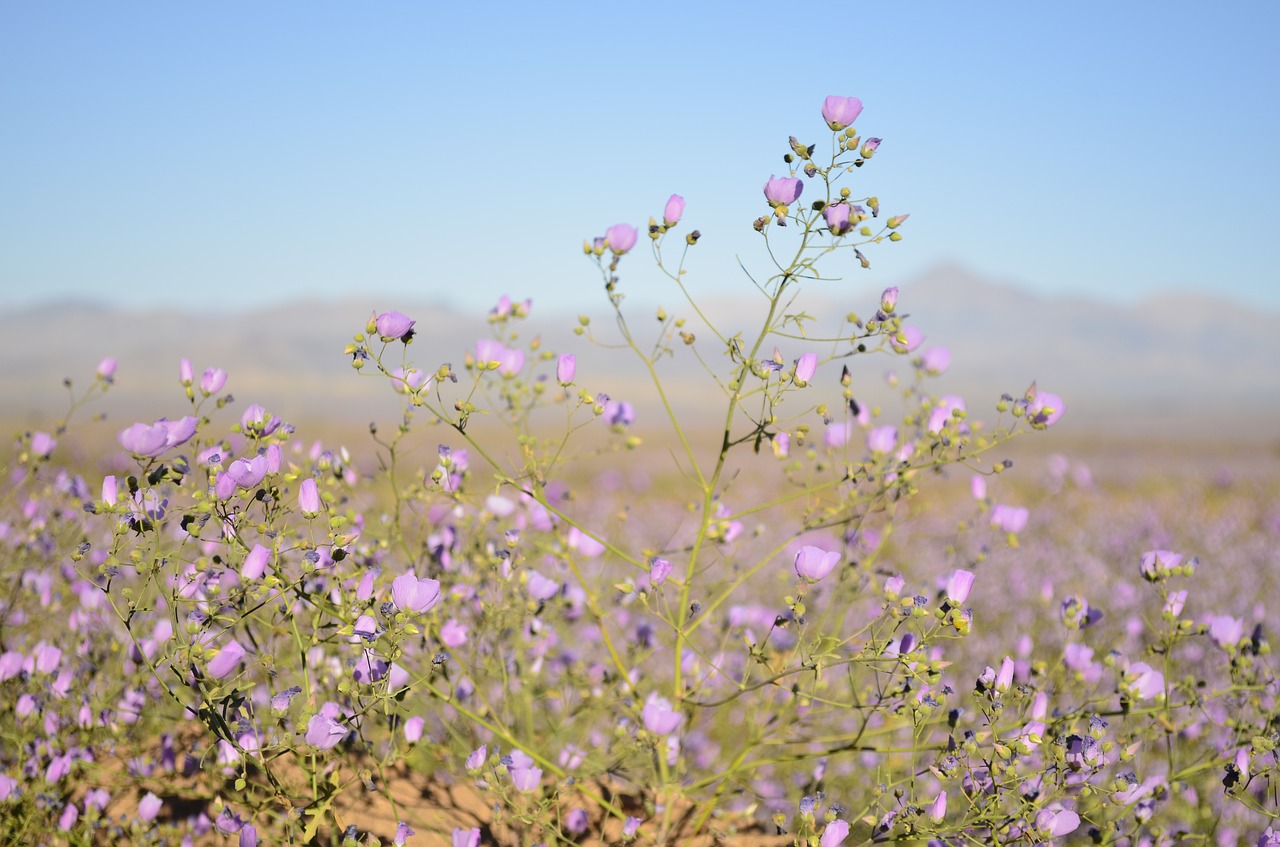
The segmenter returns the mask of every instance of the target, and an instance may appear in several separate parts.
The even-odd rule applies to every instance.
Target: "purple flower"
[[[779,178],[771,176],[764,187],[764,193],[769,203],[774,206],[788,206],[799,198],[803,190],[803,182],[798,178]]]
[[[456,648],[466,643],[468,636],[467,627],[455,619],[451,619],[441,626],[439,636],[442,643],[449,648]]]
[[[954,411],[965,412],[965,404],[963,398],[955,395],[946,395],[939,399],[937,403],[931,411],[925,430],[931,435],[939,435],[949,422],[954,419]]]
[[[395,340],[413,336],[412,332],[415,321],[396,311],[388,311],[377,316],[375,323],[376,329],[381,339],[385,341]]]
[[[1016,665],[1014,661],[1011,657],[1006,656],[1002,662],[1000,670],[995,677],[994,688],[1001,693],[1008,691],[1012,684]]]
[[[316,481],[312,478],[307,478],[300,485],[298,496],[298,505],[304,516],[313,517],[322,511],[322,504]]]
[[[678,712],[674,711],[669,700],[652,693],[648,698],[642,710],[642,719],[646,729],[650,732],[659,735],[667,735],[674,731],[682,722],[683,716]]]
[[[162,418],[151,425],[136,423],[121,431],[118,436],[118,442],[122,448],[136,455],[146,457],[156,457],[188,440],[196,433],[197,421],[195,417],[187,416],[177,421],[169,421]]]
[[[685,201],[683,197],[677,194],[672,194],[666,203],[663,214],[664,224],[668,227],[673,226],[679,222],[683,214],[685,207]]]
[[[883,426],[869,430],[867,437],[867,448],[873,453],[890,453],[897,444],[897,429],[893,426]]]
[[[192,365],[188,358],[181,358],[179,367],[180,373],[180,383],[184,386],[190,386],[193,382],[194,378]]]
[[[649,562],[649,578],[651,586],[659,586],[663,584],[668,577],[672,569],[672,565],[669,561],[659,557],[653,557]]]
[[[0,682],[16,677],[22,668],[24,658],[21,653],[14,651],[7,651],[0,655]]]
[[[973,573],[962,569],[957,569],[949,580],[946,590],[947,601],[954,606],[964,603],[968,597],[975,578]]]
[[[208,368],[202,375],[200,385],[200,389],[203,395],[208,396],[212,395],[220,391],[225,385],[228,376],[224,370],[216,368]]]
[[[897,287],[889,287],[882,292],[880,305],[881,311],[890,314],[894,312],[898,300],[899,290]]]
[[[406,721],[403,730],[406,741],[410,743],[416,743],[421,739],[425,723],[425,719],[419,716],[413,716]]]
[[[1035,820],[1036,828],[1041,832],[1054,837],[1065,835],[1073,831],[1079,827],[1081,820],[1078,814],[1073,811],[1066,809],[1059,803],[1055,803],[1050,806],[1038,812]]]
[[[928,809],[928,813],[931,819],[936,822],[940,822],[946,817],[947,801],[947,794],[944,788],[938,795]]]
[[[238,667],[246,652],[245,648],[237,641],[233,639],[225,646],[209,661],[206,669],[207,675],[215,679],[223,679]]]
[[[625,427],[634,422],[635,416],[634,409],[629,402],[609,400],[603,407],[603,415],[611,426]]]
[[[776,458],[786,458],[789,456],[790,442],[790,433],[782,432],[774,434],[771,438],[771,446]]]
[[[514,787],[521,792],[531,792],[538,789],[543,772],[541,768],[534,766],[518,767],[510,770],[510,774]]]
[[[846,203],[828,204],[823,211],[824,218],[832,235],[840,236],[848,232],[851,227],[850,217],[851,207]]]
[[[993,528],[998,528],[1005,533],[1014,534],[1022,531],[1026,526],[1029,515],[1029,509],[1022,507],[1016,507],[1004,505],[997,505],[991,511],[990,524]]]
[[[313,716],[308,723],[305,740],[308,744],[319,749],[331,749],[343,740],[347,733],[347,729],[323,712]]]
[[[160,798],[150,791],[138,802],[137,817],[144,822],[154,821],[162,807],[163,803]]]
[[[865,159],[871,158],[882,142],[882,138],[868,138],[861,147],[861,156]]]
[[[586,832],[589,826],[589,818],[585,810],[581,808],[573,808],[565,817],[565,827],[572,835],[580,835]]]
[[[607,228],[605,235],[605,245],[616,255],[624,254],[634,247],[639,233],[635,227],[625,223],[619,223]]]
[[[118,365],[117,359],[113,357],[108,357],[101,360],[96,371],[97,375],[105,381],[110,382],[112,381]]]
[[[622,837],[628,840],[634,838],[637,832],[639,827],[643,822],[643,818],[638,817],[628,816],[625,821],[622,833]]]
[[[1163,674],[1144,663],[1139,662],[1131,665],[1123,674],[1122,678],[1126,691],[1137,700],[1145,700],[1163,696],[1165,683]]]
[[[258,837],[256,829],[252,824],[246,824],[241,830],[239,834],[238,847],[257,847],[258,843]]]
[[[951,361],[951,355],[948,349],[943,347],[935,347],[926,351],[921,358],[921,365],[924,371],[930,375],[935,376],[941,375],[949,368]]]
[[[474,772],[479,770],[485,763],[487,756],[487,745],[482,745],[467,756],[465,767],[468,772]]]
[[[576,356],[573,354],[562,354],[559,358],[557,364],[557,380],[563,386],[567,386],[573,383],[576,373]]]
[[[1211,616],[1208,621],[1208,633],[1212,641],[1220,647],[1225,648],[1235,648],[1243,635],[1243,621],[1238,618],[1234,618],[1228,615]]]
[[[47,457],[53,450],[56,446],[57,442],[50,434],[42,431],[32,433],[30,441],[32,452],[41,457]]]
[[[59,820],[58,826],[61,831],[68,831],[74,826],[79,816],[79,812],[77,806],[73,803],[67,803],[64,808]]]
[[[479,828],[464,829],[460,828],[455,828],[452,832],[451,847],[479,847],[481,842],[481,833]]]
[[[807,385],[812,379],[815,373],[817,365],[817,355],[814,353],[804,353],[795,361],[793,378],[796,385],[803,387]]]
[[[551,599],[558,593],[561,587],[559,583],[542,575],[536,571],[529,570],[527,579],[526,588],[531,598],[536,601],[541,602]]]
[[[890,343],[894,350],[900,353],[912,352],[920,346],[926,338],[918,328],[910,326],[903,326],[897,334],[890,337]]]
[[[1046,427],[1053,426],[1065,411],[1065,405],[1059,396],[1051,393],[1038,391],[1035,397],[1027,407],[1027,418],[1033,425]]]
[[[245,410],[240,420],[243,431],[251,435],[266,436],[275,432],[281,424],[280,418],[270,415],[260,404],[251,404]]]
[[[1179,566],[1184,556],[1180,554],[1165,550],[1153,550],[1142,553],[1140,568],[1144,577],[1149,580],[1153,580],[1168,576],[1171,571]]]
[[[841,557],[838,551],[826,551],[820,548],[812,546],[804,546],[796,555],[794,561],[794,568],[797,576],[811,583],[819,581],[828,575],[839,563]]]
[[[422,613],[427,612],[437,604],[441,597],[440,584],[437,580],[426,578],[418,579],[415,572],[411,570],[393,580],[392,591],[392,598],[397,608],[403,611]]]
[[[247,554],[240,571],[241,578],[245,580],[258,580],[266,573],[272,550],[256,543],[252,550]]]
[[[396,368],[391,374],[393,389],[399,393],[408,394],[422,389],[430,385],[431,379],[430,375],[415,369]]]
[[[411,829],[407,823],[403,821],[398,821],[393,843],[397,847],[403,847],[409,837],[415,835],[415,831]]]
[[[831,95],[826,97],[821,111],[823,117],[833,131],[843,130],[855,122],[863,108],[862,101],[856,97],[844,97]],[[822,847],[830,847],[825,843]]]
[[[224,474],[236,486],[246,489],[255,487],[262,482],[269,471],[267,455],[257,455],[251,458],[239,458],[230,463],[219,477],[219,485]]]
[[[827,823],[820,838],[820,847],[836,847],[842,843],[847,837],[849,832],[849,825],[845,820],[836,819]]]

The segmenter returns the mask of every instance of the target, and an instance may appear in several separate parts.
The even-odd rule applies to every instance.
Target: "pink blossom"
[[[32,434],[30,443],[32,452],[41,457],[46,457],[51,454],[58,442],[48,433],[41,431],[37,431]]]
[[[685,201],[683,197],[677,194],[672,194],[665,205],[663,214],[664,224],[668,227],[673,226],[679,222],[682,217],[685,207]]]
[[[305,517],[313,517],[321,512],[323,507],[315,478],[308,478],[303,480],[299,488],[298,499],[299,508]]]
[[[576,373],[576,355],[572,354],[562,354],[559,358],[557,364],[557,380],[563,386],[567,386],[573,383]]]
[[[926,338],[918,328],[911,326],[903,326],[897,334],[890,337],[890,343],[894,350],[900,353],[912,352],[920,346]]]
[[[851,208],[847,203],[828,204],[823,210],[824,218],[832,235],[840,236],[848,232],[851,228],[850,216]]]
[[[992,510],[990,518],[990,524],[993,528],[997,528],[1006,533],[1015,534],[1022,531],[1026,526],[1029,516],[1029,509],[1022,507],[1016,507],[1004,505],[997,505]]]
[[[958,568],[949,580],[946,590],[947,600],[953,605],[963,604],[967,599],[971,590],[975,577],[972,572]]]
[[[795,361],[793,377],[796,385],[803,387],[807,385],[812,379],[815,373],[818,361],[815,353],[804,353]]]
[[[638,237],[638,233],[635,227],[625,223],[619,223],[607,228],[605,235],[605,245],[616,255],[625,254],[635,246]]]
[[[1029,404],[1027,408],[1027,418],[1033,425],[1048,427],[1056,423],[1065,411],[1065,405],[1059,395],[1038,391],[1034,399]]]
[[[151,792],[148,792],[138,803],[137,815],[140,820],[146,822],[153,821],[157,816],[163,805],[161,799]]]
[[[775,206],[788,206],[799,198],[803,190],[803,182],[798,178],[778,178],[772,175],[764,187],[764,193],[769,203]]]
[[[659,735],[667,735],[673,732],[683,720],[683,716],[672,708],[670,701],[652,692],[647,699],[642,711],[642,719],[646,729],[650,732]]]
[[[822,108],[822,115],[832,130],[837,131],[843,130],[854,123],[863,109],[862,101],[856,97],[845,97],[832,95],[825,98]],[[830,847],[825,843],[822,847]]]
[[[847,837],[849,832],[849,825],[845,820],[837,819],[827,823],[820,838],[820,847],[836,847],[842,843]]]
[[[411,570],[393,580],[392,591],[392,598],[397,608],[403,611],[422,613],[428,611],[438,603],[441,597],[440,584],[437,580],[426,578],[418,579],[415,572]]]
[[[797,576],[811,583],[819,581],[831,573],[834,568],[839,564],[841,557],[839,551],[826,551],[820,548],[812,546],[804,546],[796,555],[794,561],[794,568]]]
[[[377,316],[375,320],[376,329],[381,339],[388,341],[411,337],[413,328],[416,322],[398,311],[388,311]]]
[[[215,394],[220,391],[225,385],[228,376],[224,370],[216,368],[210,368],[205,370],[201,377],[200,388],[203,395],[208,396]]]
[[[867,448],[873,453],[880,453],[887,454],[896,447],[898,434],[895,426],[883,426],[869,430],[867,437]]]
[[[126,450],[136,455],[146,457],[156,457],[190,439],[196,433],[197,421],[195,417],[187,416],[175,421],[169,421],[163,418],[150,425],[142,423],[136,423],[121,431],[118,436],[118,443]]]

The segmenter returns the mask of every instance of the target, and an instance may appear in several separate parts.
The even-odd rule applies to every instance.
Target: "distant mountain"
[[[899,312],[926,334],[925,347],[946,346],[954,355],[950,371],[932,382],[937,392],[965,395],[972,414],[989,415],[1000,393],[1020,394],[1034,378],[1042,389],[1062,395],[1070,408],[1060,428],[1082,434],[1118,432],[1126,436],[1209,434],[1221,438],[1258,440],[1274,437],[1280,401],[1280,316],[1199,295],[1166,295],[1123,308],[1083,298],[1049,298],[976,277],[957,267],[943,267],[900,286]],[[45,305],[0,316],[5,368],[0,371],[4,416],[25,427],[47,423],[66,407],[65,376],[85,384],[104,355],[119,358],[117,384],[97,409],[121,423],[183,414],[188,407],[177,380],[179,358],[188,357],[198,373],[210,365],[226,369],[237,412],[255,401],[291,420],[325,419],[343,425],[396,420],[398,405],[389,385],[354,372],[341,350],[374,309],[390,307],[371,296],[343,302],[294,303],[242,312],[205,312],[190,300],[152,311],[124,311],[97,304]],[[597,348],[572,332],[577,315],[540,312],[537,308],[521,329],[525,339],[541,334],[544,349],[579,353],[579,381],[591,390],[634,401],[645,415],[656,414],[643,371],[625,350]],[[393,304],[419,322],[409,358],[426,371],[447,360],[460,367],[465,355],[489,330],[485,314],[462,314],[443,305]],[[693,414],[711,409],[705,371],[681,344],[659,366],[674,402]],[[877,293],[862,292],[847,302],[817,287],[795,306],[819,318],[807,328],[817,334],[852,309],[867,317],[875,311]],[[881,376],[890,367],[905,377],[911,369],[904,358],[879,355],[853,359],[856,395],[871,402],[893,402]],[[726,334],[753,327],[763,315],[745,298],[718,298],[700,304]],[[687,318],[705,360],[715,368],[727,364],[724,355],[688,308],[672,302],[667,311]],[[806,350],[830,351],[830,345],[780,338],[778,345],[788,361]],[[650,311],[628,316],[636,335],[650,340],[659,327]],[[612,317],[597,315],[591,327],[601,341],[618,341]],[[819,373],[819,381],[836,379],[838,366]]]

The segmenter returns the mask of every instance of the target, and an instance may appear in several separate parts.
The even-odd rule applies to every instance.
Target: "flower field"
[[[702,235],[685,224],[685,199],[673,194],[646,228],[618,223],[582,246],[616,320],[577,322],[578,350],[543,350],[531,301],[501,300],[489,315],[490,334],[465,351],[433,348],[429,315],[353,314],[351,335],[332,344],[357,379],[380,380],[399,425],[335,434],[329,421],[281,420],[269,396],[236,398],[236,376],[174,352],[173,410],[158,421],[95,421],[94,400],[125,381],[110,356],[72,387],[67,416],[55,426],[18,431],[0,465],[0,844],[652,845],[769,844],[1280,844],[1280,723],[1268,611],[1280,608],[1280,456],[1252,446],[1061,441],[1054,429],[1072,402],[1028,381],[994,398],[946,393],[950,354],[910,323],[910,292],[857,286],[849,314],[810,316],[794,305],[801,287],[827,284],[830,265],[861,273],[874,249],[896,249],[907,220],[858,187],[886,142],[855,131],[863,105],[855,98],[826,98],[821,143],[788,139],[785,175],[765,182],[763,215],[750,214],[774,266],[743,283],[761,308],[753,326],[728,326],[700,308],[683,267]],[[626,272],[647,248],[671,285],[671,306],[640,317],[626,307]],[[622,347],[644,364],[653,398],[611,397],[592,345]],[[664,390],[675,371],[698,373],[711,412],[678,407]]]

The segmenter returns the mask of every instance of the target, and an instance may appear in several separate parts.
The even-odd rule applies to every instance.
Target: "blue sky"
[[[504,292],[559,306],[602,303],[598,276],[581,254],[582,240],[621,220],[643,225],[673,191],[687,198],[686,222],[704,235],[688,267],[695,291],[730,292],[746,285],[734,259],[763,270],[765,253],[749,222],[765,211],[760,186],[782,169],[788,134],[813,143],[828,136],[818,111],[826,94],[859,96],[866,106],[857,128],[886,140],[853,189],[879,196],[890,213],[911,212],[902,243],[874,248],[871,272],[850,267],[847,285],[878,291],[947,262],[1043,293],[1133,301],[1164,290],[1214,291],[1251,305],[1280,310],[1280,281],[1269,248],[1276,222],[1280,3],[1236,3],[1216,12],[1201,3],[776,4],[630,4],[310,4],[8,3],[0,12],[0,300],[9,307],[69,299],[221,311],[312,296],[365,298],[380,309],[437,298],[480,309]],[[663,282],[636,258],[624,281],[632,295],[650,300]]]

